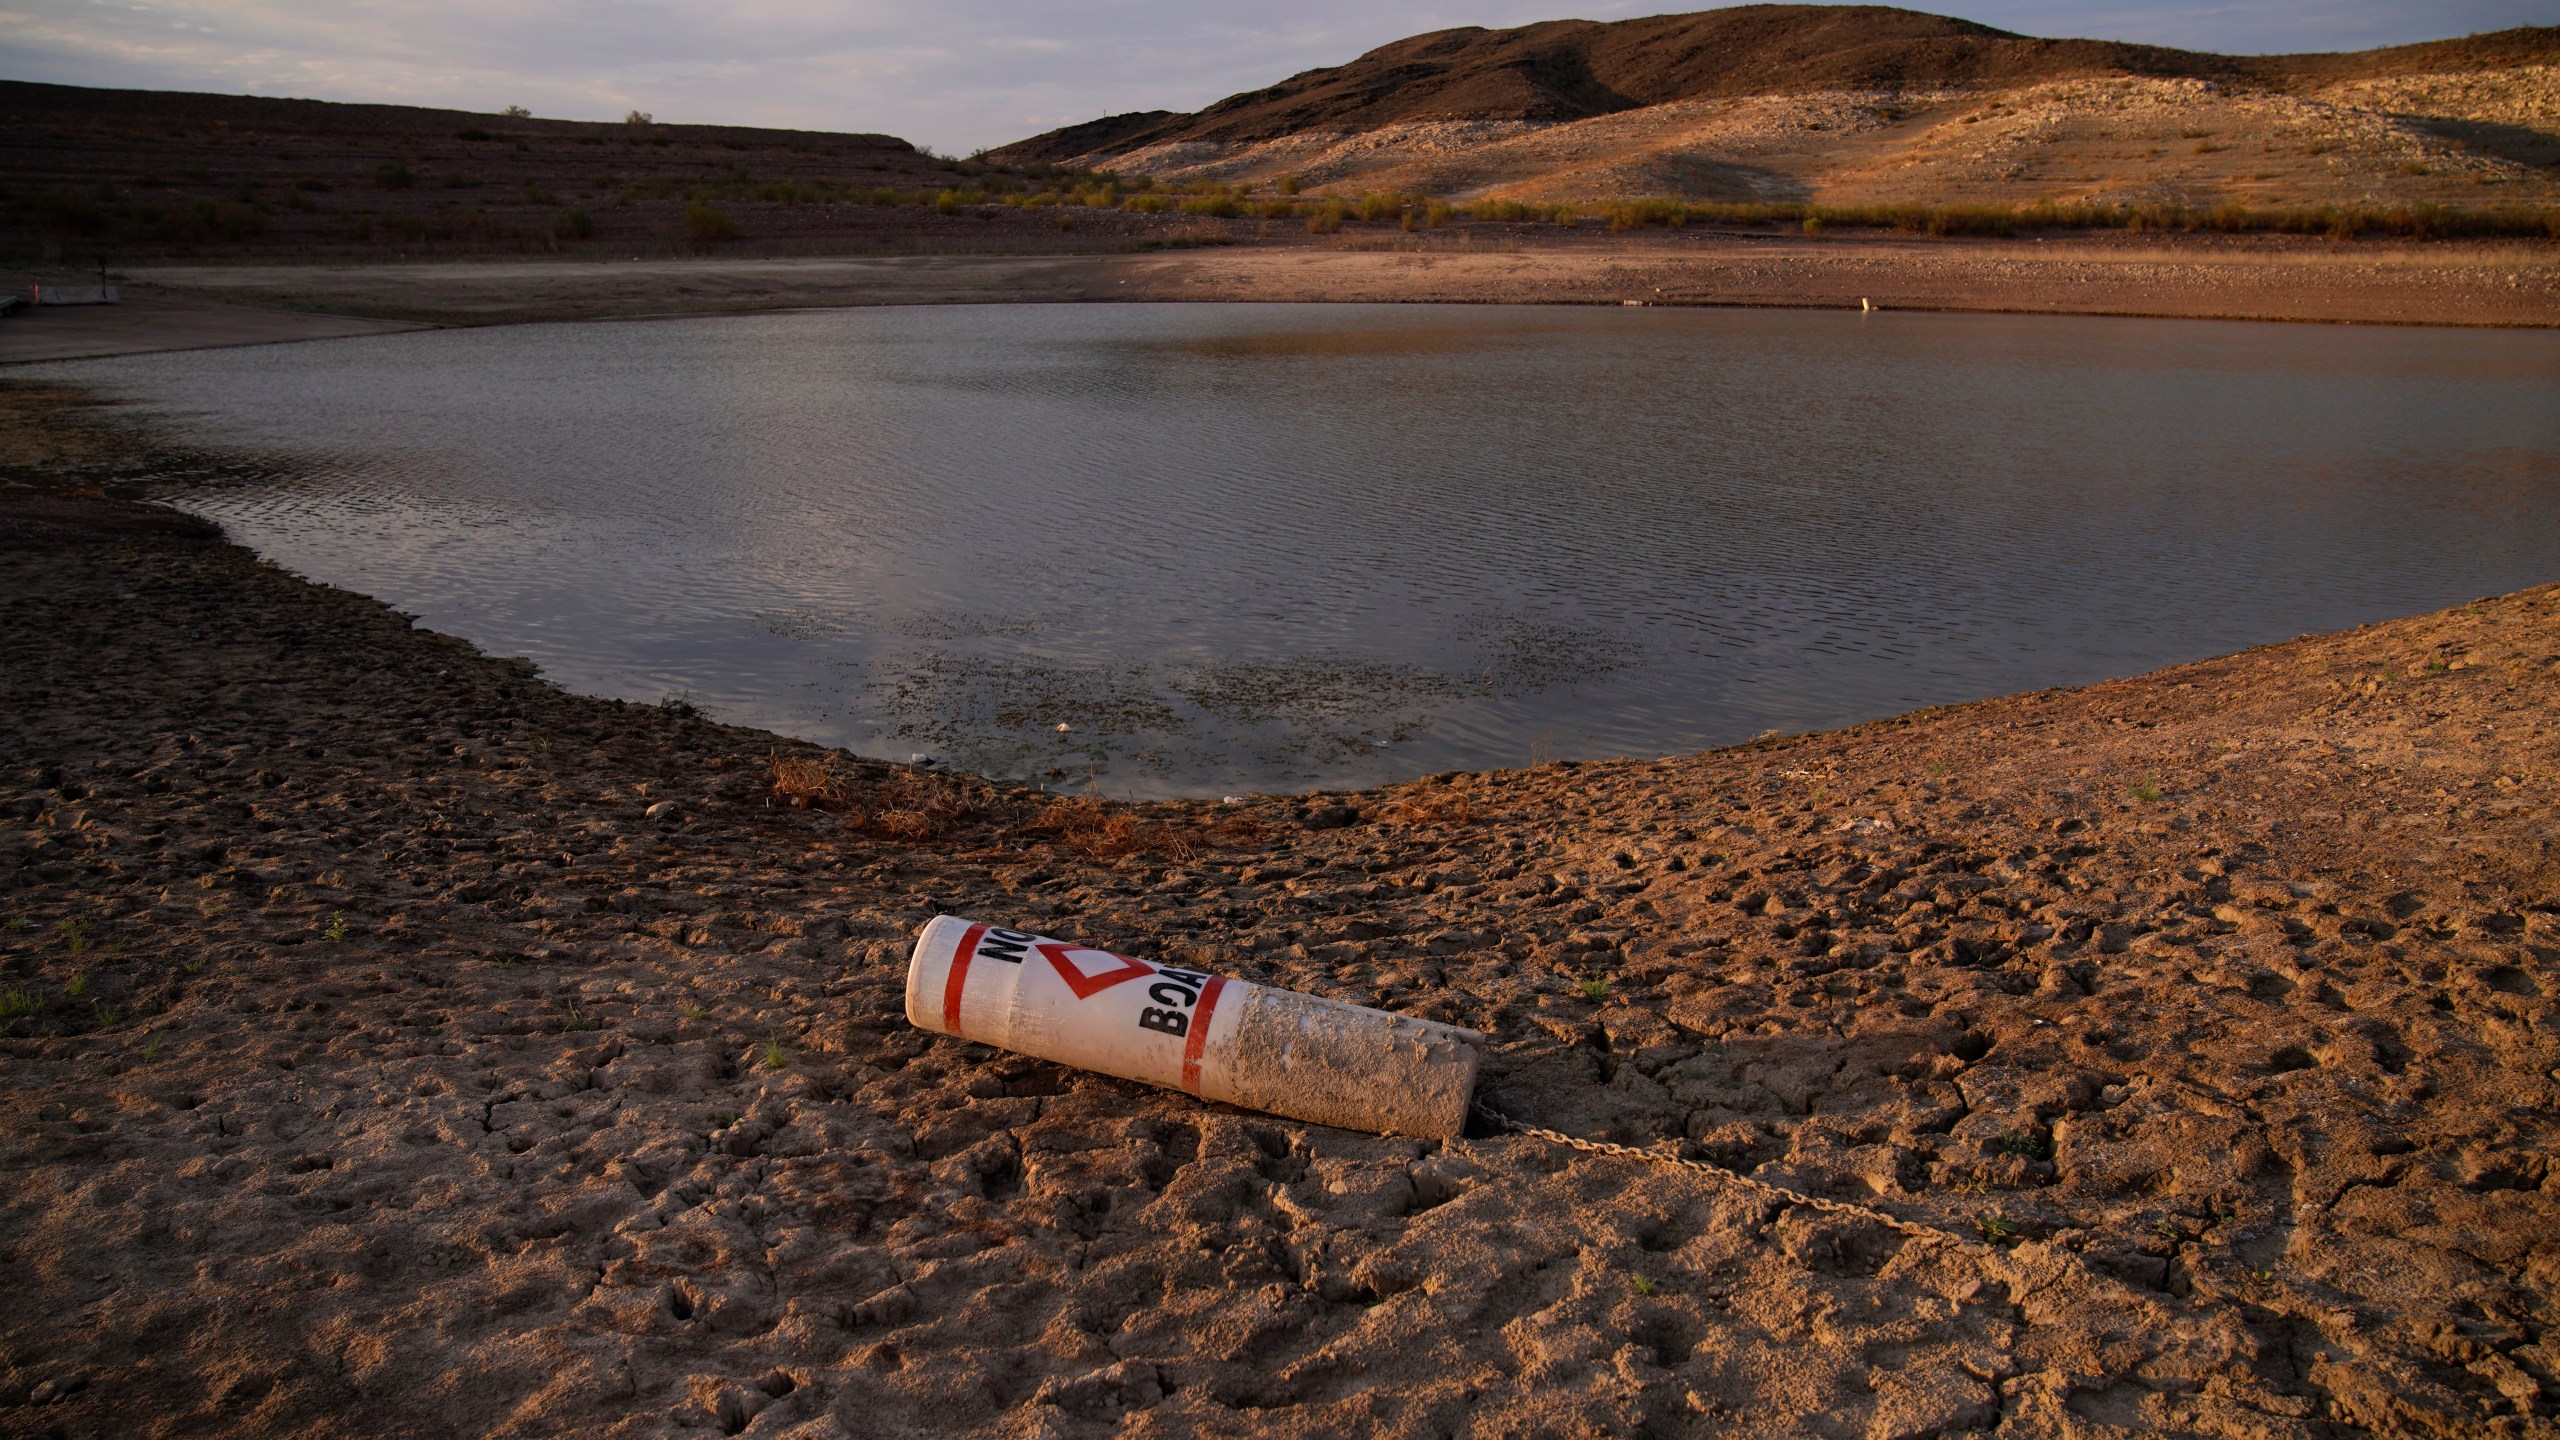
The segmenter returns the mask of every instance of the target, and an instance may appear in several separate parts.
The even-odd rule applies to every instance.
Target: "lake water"
[[[1319,788],[1537,759],[1671,753],[2028,688],[2093,680],[2560,578],[2560,334],[2099,319],[1725,310],[1171,305],[921,307],[453,331],[44,366],[144,403],[200,440],[298,456],[295,478],[186,501],[291,570],[374,595],[580,691],[647,701],[683,694],[719,717],[899,759],[924,751],[962,768],[1127,796]]]

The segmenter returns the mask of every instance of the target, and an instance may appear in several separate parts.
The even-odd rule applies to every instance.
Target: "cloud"
[[[636,106],[665,119],[893,133],[950,152],[997,144],[1064,123],[1131,109],[1187,109],[1432,28],[1515,25],[1568,12],[1601,20],[1662,11],[1636,2],[1566,5],[1550,0],[1441,0],[1427,4],[1308,0],[1285,6],[1227,0],[1102,0],[1070,6],[1014,0],[732,0],[719,4],[642,0],[372,0],[0,0],[0,76],[78,84],[303,96],[492,110],[513,103],[556,117],[611,119]],[[2039,35],[2098,35],[2199,48],[2252,51],[2357,48],[2555,19],[2553,0],[2456,0],[2429,6],[2393,0],[2308,0],[2292,5],[1987,0],[1957,8],[1968,18]]]
[[[2412,3],[2408,0],[2290,0],[2282,5],[2246,0],[2217,4],[2143,3],[2139,0],[2091,4],[2060,0],[1979,0],[1959,12],[1982,23],[2045,37],[2095,37],[2237,54],[2268,54],[2366,49],[2560,21],[2560,0],[2447,0],[2443,3]]]

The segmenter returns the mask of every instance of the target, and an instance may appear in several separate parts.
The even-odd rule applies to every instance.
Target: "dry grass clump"
[[[881,838],[917,843],[944,839],[995,809],[999,795],[994,785],[977,777],[938,777],[899,771],[893,773],[866,798],[871,812],[856,825]]]
[[[770,759],[768,803],[796,809],[854,809],[855,791],[851,778],[840,772],[831,760],[800,756],[776,755]]]
[[[1144,856],[1180,861],[1192,858],[1205,848],[1253,845],[1269,838],[1269,827],[1257,818],[1241,815],[1185,825],[1144,822],[1132,808],[1091,796],[1053,797],[1031,810],[1032,796],[1004,790],[980,776],[931,774],[890,767],[876,779],[833,756],[775,755],[769,760],[767,806],[838,812],[847,828],[876,839],[913,844],[950,840],[974,825],[1057,842],[1081,856],[1107,860]],[[1474,813],[1462,804],[1452,813],[1444,803],[1431,814]]]
[[[1474,824],[1481,817],[1470,797],[1461,792],[1449,789],[1434,790],[1407,794],[1385,809],[1383,818],[1395,825],[1456,827]]]
[[[1023,827],[1023,833],[1054,837],[1069,849],[1096,859],[1114,859],[1149,854],[1177,860],[1190,858],[1198,849],[1196,837],[1173,827],[1141,823],[1127,808],[1115,806],[1088,795],[1054,799]]]
[[[976,777],[944,777],[897,771],[870,785],[831,758],[775,755],[770,762],[768,804],[841,812],[849,827],[878,838],[913,843],[941,840],[998,809],[999,794],[991,783]]]
[[[1209,844],[1228,847],[1244,847],[1259,844],[1271,838],[1275,828],[1262,819],[1251,815],[1238,815],[1207,823],[1199,827],[1197,833]]]
[[[941,838],[945,830],[930,810],[903,806],[881,811],[869,817],[868,829],[883,838],[912,842],[924,842]]]

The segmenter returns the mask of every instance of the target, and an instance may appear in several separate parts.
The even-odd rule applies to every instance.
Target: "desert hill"
[[[725,241],[724,224],[765,253],[919,243],[968,244],[989,229],[1058,233],[1043,217],[954,218],[915,204],[952,185],[1028,184],[1002,167],[937,157],[893,136],[655,122],[586,122],[394,105],[111,89],[0,81],[0,261],[123,263],[161,256],[370,256],[533,251],[630,255]]]
[[[1288,174],[1321,189],[1393,189],[1450,196],[1585,201],[1658,194],[1709,200],[1929,201],[2064,200],[2276,204],[2434,201],[2471,207],[2550,202],[2560,185],[2560,26],[2345,54],[2228,56],[2098,40],[2031,38],[1948,17],[1875,6],[1763,5],[1615,22],[1555,21],[1500,31],[1469,27],[1419,35],[1190,113],[1136,112],[1075,125],[989,152],[991,161],[1109,168],[1166,179],[1265,182]]]

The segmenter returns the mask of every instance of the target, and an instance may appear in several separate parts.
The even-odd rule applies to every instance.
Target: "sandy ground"
[[[123,303],[112,305],[31,307],[0,318],[0,364],[73,359],[146,352],[346,337],[418,328],[414,322],[305,313],[271,307],[208,302],[169,295],[151,286],[133,290]],[[24,277],[0,276],[0,289],[27,294]]]
[[[0,490],[0,1251],[15,1279],[0,1318],[0,1431],[67,1436],[1311,1436],[2548,1435],[2560,1430],[2560,857],[2560,587],[2078,690],[2042,692],[1673,760],[1459,775],[1361,795],[1094,811],[851,760],[662,710],[575,698],[356,596],[308,585],[152,507]],[[1377,1138],[1255,1116],[914,1032],[900,1014],[908,937],[937,911],[968,913],[1489,1031],[1485,1097],[1520,1119],[1701,1161],[1680,1169],[1486,1131],[1446,1143]],[[1951,1237],[1945,1245],[1741,1188],[1729,1173],[1858,1204]],[[775,793],[777,757],[832,770],[816,809]]]
[[[2560,246],[2340,244],[2271,237],[2111,236],[2001,242],[1658,233],[1524,238],[1462,229],[1410,237],[1292,240],[1133,254],[449,262],[352,266],[286,265],[157,266],[134,271],[138,293],[186,300],[457,324],[859,304],[1125,300],[1402,301],[1498,303],[1639,303],[1854,307],[1863,298],[1890,308],[2512,326],[2560,325]]]

